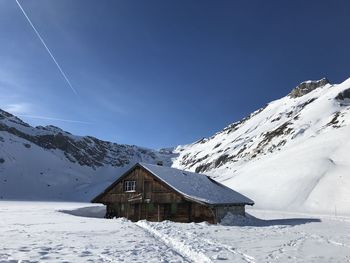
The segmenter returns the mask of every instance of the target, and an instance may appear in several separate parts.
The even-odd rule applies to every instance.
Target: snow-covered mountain
[[[350,85],[350,79],[338,85],[331,85],[326,78],[318,81],[307,81],[300,84],[287,96],[272,102],[240,121],[232,124],[209,138],[204,138],[192,144],[179,146],[174,150],[179,156],[174,161],[173,166],[184,169],[208,174],[226,185],[244,193],[255,201],[257,207],[276,209],[304,210],[331,213],[345,213],[350,214]]]
[[[141,162],[155,163],[162,160],[168,166],[171,154],[165,150],[157,151],[140,147],[113,143],[100,140],[90,136],[82,137],[73,135],[54,126],[39,127],[33,127],[7,112],[0,110],[0,199],[39,199],[62,200],[89,200],[113,181],[123,171],[136,162]]]
[[[350,94],[350,79],[338,85],[332,85],[325,79],[317,81],[307,81],[300,84],[285,97],[272,102],[238,122],[231,124],[211,137],[202,139],[194,143],[160,151],[102,141],[90,136],[75,136],[54,126],[32,127],[15,116],[0,110],[0,199],[89,200],[104,188],[132,164],[139,161],[150,163],[155,163],[161,160],[166,165],[207,174],[226,185],[240,191],[254,200],[257,207],[275,209],[350,214]]]

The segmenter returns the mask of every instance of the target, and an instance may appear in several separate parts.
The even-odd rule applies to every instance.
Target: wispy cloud
[[[52,117],[44,116],[35,115],[21,114],[17,114],[17,116],[22,117],[34,119],[49,120],[54,121],[58,121],[71,123],[88,124],[94,124],[91,122],[77,120],[65,119]]]
[[[36,119],[54,121],[83,124],[94,124],[91,122],[79,120],[68,119],[62,118],[58,118],[49,116],[45,116],[33,114],[31,113],[36,112],[32,110],[34,109],[30,103],[13,103],[11,104],[7,104],[3,106],[2,105],[2,109],[6,111],[19,117],[27,118],[32,119]]]
[[[4,110],[13,114],[20,114],[29,112],[31,109],[31,105],[28,103],[15,103],[13,104],[8,104],[3,107],[3,111]]]
[[[33,24],[30,19],[21,5],[18,0],[15,0],[21,11],[30,25],[34,31],[45,48],[52,59],[54,63],[55,63],[61,74],[66,81],[68,85],[75,95],[78,95],[77,91],[76,91],[65,73],[62,68],[59,64],[51,51],[48,47],[44,40],[36,28]]]

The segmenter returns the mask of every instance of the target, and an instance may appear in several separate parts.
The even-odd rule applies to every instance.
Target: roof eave
[[[212,206],[232,206],[247,205],[253,206],[255,204],[254,202],[250,203],[252,202],[247,203],[249,202],[237,202],[233,203],[229,202],[231,203],[207,203],[207,205]]]
[[[106,188],[99,194],[90,201],[92,203],[102,203],[97,199],[99,199],[105,194],[113,187],[127,174],[138,166],[140,167],[141,165],[138,163],[137,163],[134,165],[129,169],[125,172],[117,179],[110,185]]]
[[[250,200],[252,202],[245,202],[225,203],[212,203],[206,202],[203,200],[194,198],[194,197],[186,195],[185,193],[179,191],[160,177],[152,171],[140,163],[137,163],[134,165],[129,169],[125,172],[116,180],[102,192],[90,201],[92,202],[90,203],[102,203],[98,200],[118,183],[121,179],[131,171],[137,167],[141,167],[149,172],[159,180],[166,184],[169,187],[181,195],[186,199],[203,205],[212,206],[233,205],[231,206],[238,205],[254,205],[254,201]],[[221,185],[226,188],[228,188],[220,183],[216,181],[215,182]],[[229,188],[230,190],[234,191],[233,190]]]

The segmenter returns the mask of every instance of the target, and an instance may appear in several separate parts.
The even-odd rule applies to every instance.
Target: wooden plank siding
[[[107,217],[125,217],[131,220],[136,221],[141,219],[145,219],[151,221],[155,221],[170,220],[180,222],[196,222],[207,221],[210,223],[215,223],[215,213],[213,209],[203,204],[200,204],[187,199],[179,193],[174,190],[158,179],[145,169],[141,167],[137,167],[126,174],[113,186],[105,193],[98,197],[94,202],[104,203],[107,207]],[[132,192],[124,192],[124,181],[136,181],[136,190]]]

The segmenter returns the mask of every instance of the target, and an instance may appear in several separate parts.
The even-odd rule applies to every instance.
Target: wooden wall
[[[178,193],[156,178],[143,168],[136,167],[117,184],[101,197],[98,202],[104,203],[107,207],[107,216],[112,217],[125,217],[131,220],[136,221],[142,219],[146,219],[150,221],[155,221],[170,220],[180,222],[198,222],[207,221],[214,224],[215,218],[215,213],[209,207],[186,200]],[[136,192],[124,192],[124,181],[131,180],[136,181]]]
[[[100,202],[107,204],[110,203],[124,203],[129,201],[127,200],[142,194],[145,199],[151,199],[155,203],[166,203],[181,202],[183,199],[181,195],[175,192],[170,188],[160,181],[155,178],[147,171],[141,168],[137,167],[126,176],[105,195],[101,198]],[[136,192],[124,192],[124,181],[129,181],[127,180],[132,180],[136,181]],[[145,190],[145,184],[150,183],[150,188]]]

